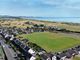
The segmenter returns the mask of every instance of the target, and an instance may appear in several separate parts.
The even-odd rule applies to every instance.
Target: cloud
[[[71,8],[69,7],[73,8],[77,8],[80,7],[80,0],[41,0],[43,4],[48,5],[54,6],[55,5],[57,7],[66,7],[69,8],[67,7]]]
[[[18,5],[19,3],[20,7],[22,5],[29,7],[27,6],[32,7],[55,7],[53,8],[58,7],[56,8],[64,7],[69,8],[67,7],[72,8],[79,8],[80,6],[80,0],[4,0],[0,0],[1,3],[1,1],[5,2],[6,1],[6,3],[11,4],[15,4],[13,5],[17,4]]]
[[[8,13],[16,15],[17,12],[19,16],[19,14],[23,15],[21,14],[25,15],[29,15],[42,16],[80,16],[80,0],[0,0],[0,11],[1,9],[3,13],[3,11],[6,13]]]

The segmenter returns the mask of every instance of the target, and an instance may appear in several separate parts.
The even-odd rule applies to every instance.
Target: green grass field
[[[19,35],[25,38],[28,38],[30,41],[35,43],[42,47],[49,52],[52,51],[50,52],[55,52],[64,50],[75,46],[80,44],[80,38],[78,38],[75,36],[71,36],[66,34],[58,33],[42,32],[38,33],[34,33],[26,35],[27,34]]]

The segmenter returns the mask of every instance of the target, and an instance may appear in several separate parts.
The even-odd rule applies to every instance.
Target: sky
[[[80,17],[80,0],[0,0],[0,15],[5,15],[20,16],[36,16],[51,17]]]

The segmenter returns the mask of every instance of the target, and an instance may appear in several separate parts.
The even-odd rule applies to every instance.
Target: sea
[[[28,19],[39,20],[46,21],[59,22],[67,22],[76,23],[80,23],[80,17],[32,17]]]

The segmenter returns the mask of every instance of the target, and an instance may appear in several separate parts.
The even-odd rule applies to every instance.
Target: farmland
[[[40,32],[38,33],[34,33],[26,35],[27,34],[19,35],[20,36],[24,37],[22,38],[27,38],[32,42],[36,43],[37,44],[49,52],[55,52],[64,50],[75,46],[79,44],[80,44],[80,38],[79,37],[66,34],[62,33],[58,33],[44,32]]]

